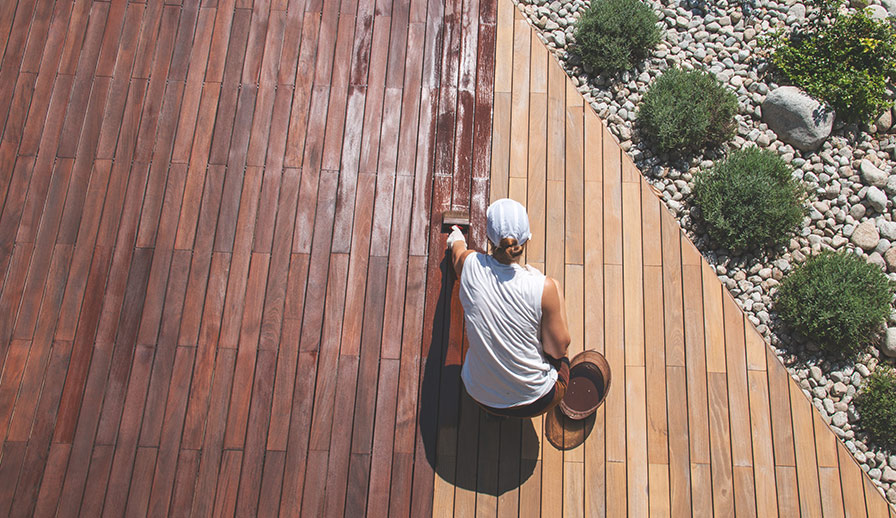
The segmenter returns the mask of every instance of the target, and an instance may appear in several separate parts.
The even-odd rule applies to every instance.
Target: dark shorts
[[[570,363],[568,358],[564,357],[558,360],[552,358],[548,356],[547,361],[558,371],[558,378],[553,387],[544,395],[537,400],[533,402],[523,405],[504,408],[495,408],[480,404],[483,409],[492,414],[505,417],[526,418],[534,417],[546,413],[560,403],[566,392],[569,381],[569,367]]]

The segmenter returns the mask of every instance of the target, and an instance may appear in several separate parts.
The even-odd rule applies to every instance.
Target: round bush
[[[812,96],[824,101],[834,108],[838,117],[849,122],[867,122],[873,120],[893,104],[887,92],[887,86],[896,80],[896,29],[887,21],[872,19],[863,9],[847,15],[841,12],[837,7],[843,2],[836,0],[823,5],[821,14],[804,29],[794,29],[788,34],[780,33],[767,41],[772,50],[771,61],[788,81],[804,89]],[[832,19],[829,24],[819,21],[828,18]]]
[[[735,94],[718,81],[713,75],[702,71],[685,71],[674,68],[667,71],[653,82],[644,97],[638,115],[638,123],[643,133],[663,152],[678,151],[693,152],[707,146],[720,144],[733,136],[736,126],[734,119],[738,106]]]
[[[776,308],[784,321],[817,344],[826,352],[834,356],[851,356],[859,352],[876,338],[878,330],[890,313],[889,305],[893,292],[893,285],[878,267],[849,252],[823,252],[797,268],[781,282],[777,295]]]
[[[896,452],[896,374],[891,370],[879,367],[867,380],[863,388],[854,401],[858,413],[860,425],[876,444],[892,452]]]
[[[630,69],[646,57],[649,53],[660,41],[661,33],[657,25],[658,18],[651,8],[640,0],[595,0],[584,12],[576,24],[575,45],[574,49],[581,57],[585,65],[595,72],[606,71],[612,72]]]
[[[792,177],[790,168],[776,153],[754,147],[734,152],[728,159],[718,163],[709,171],[697,175],[694,188],[696,206],[700,207],[710,235],[720,244],[732,250],[743,250],[779,244],[785,241],[801,223],[804,213],[802,204],[803,190],[800,182]]]

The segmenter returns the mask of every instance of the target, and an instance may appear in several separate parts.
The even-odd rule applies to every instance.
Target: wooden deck
[[[795,386],[621,150],[508,0],[11,0],[0,3],[0,371],[0,516],[231,516],[260,516],[595,515],[895,515]],[[576,351],[587,347],[605,352],[614,370],[610,398],[591,421],[584,445],[561,452],[542,439],[543,419],[498,421],[485,417],[463,393],[458,377],[463,345],[462,316],[436,221],[447,207],[472,210],[473,244],[484,246],[483,216],[489,200],[506,194],[528,204],[535,234],[527,259],[564,281]]]
[[[785,370],[627,156],[570,81],[511,0],[498,0],[498,28],[494,112],[491,199],[508,196],[528,205],[534,236],[528,250],[528,261],[564,282],[573,341],[571,355],[587,347],[604,353],[614,374],[608,400],[597,414],[590,433],[582,446],[561,452],[544,440],[526,450],[536,460],[532,476],[523,471],[518,497],[519,513],[573,516],[707,516],[896,516]],[[516,515],[517,494],[498,498],[498,515]],[[532,435],[541,436],[542,423],[534,422]],[[468,498],[459,489],[455,491],[455,504]],[[450,492],[450,486],[442,482],[438,489]]]

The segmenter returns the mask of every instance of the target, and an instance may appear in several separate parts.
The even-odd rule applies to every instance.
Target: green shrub
[[[674,68],[667,71],[653,82],[644,97],[638,113],[638,123],[646,137],[654,143],[661,152],[678,151],[693,152],[710,145],[718,145],[733,136],[736,126],[734,118],[738,108],[736,96],[712,75],[702,71],[684,71]]]
[[[817,344],[826,352],[835,356],[850,356],[860,351],[875,339],[879,328],[885,321],[890,312],[889,304],[893,293],[893,285],[887,278],[880,268],[849,252],[824,252],[797,268],[781,282],[777,295],[776,308],[784,321]]]
[[[585,65],[597,72],[606,70],[611,72],[630,69],[646,57],[649,53],[660,42],[661,32],[657,26],[658,18],[651,8],[640,0],[594,0],[581,16],[576,25],[574,51],[580,55]]]
[[[892,452],[896,452],[896,374],[891,370],[879,367],[866,381],[864,386],[854,401],[858,414],[860,427],[866,431],[876,444]]]
[[[851,14],[838,14],[839,1],[828,1],[819,5],[821,12],[805,29],[772,37],[768,43],[772,48],[771,61],[788,81],[802,88],[809,94],[829,104],[843,120],[851,122],[865,122],[873,120],[892,104],[886,93],[887,84],[896,78],[896,32],[888,22],[871,19],[863,9]]]
[[[709,171],[697,175],[694,188],[696,206],[700,207],[710,235],[717,242],[732,250],[743,250],[779,244],[785,241],[801,223],[804,213],[802,204],[803,190],[800,182],[792,177],[790,168],[776,153],[754,147],[734,152],[728,159],[718,163]]]

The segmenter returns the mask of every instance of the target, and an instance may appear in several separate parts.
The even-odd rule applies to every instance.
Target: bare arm
[[[475,251],[467,249],[466,242],[462,240],[453,243],[451,249],[451,258],[454,270],[458,279],[462,276],[461,275],[463,264],[467,257]]]
[[[562,290],[556,280],[546,276],[544,290],[542,296],[542,311],[541,334],[544,353],[556,360],[566,356],[568,347],[571,341],[567,320],[565,305]]]

